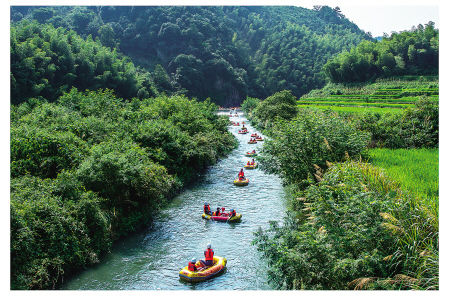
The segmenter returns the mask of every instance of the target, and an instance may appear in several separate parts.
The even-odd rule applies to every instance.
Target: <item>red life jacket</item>
[[[191,271],[196,271],[197,269],[194,263],[190,262],[188,264],[188,270]]]
[[[205,258],[206,261],[211,260],[213,260],[214,251],[212,249],[208,249],[204,252]]]
[[[210,206],[208,205],[204,205],[204,212],[205,214],[209,214],[210,212]]]

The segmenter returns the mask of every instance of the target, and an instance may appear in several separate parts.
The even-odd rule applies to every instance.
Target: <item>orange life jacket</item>
[[[196,271],[197,269],[194,263],[190,262],[188,264],[188,270],[191,271]]]
[[[204,205],[204,212],[205,214],[209,214],[210,212],[210,206],[208,205]]]
[[[205,261],[212,260],[213,260],[214,251],[213,250],[209,248],[210,249],[207,249],[204,253],[205,257]]]

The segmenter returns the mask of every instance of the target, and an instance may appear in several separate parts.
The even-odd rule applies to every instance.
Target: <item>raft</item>
[[[239,129],[238,134],[245,134],[250,133],[246,130],[244,131],[240,130]]]
[[[236,215],[228,220],[228,213],[223,213],[226,215],[222,216],[216,216],[206,215],[204,212],[202,215],[203,220],[204,219],[216,221],[225,222],[236,222],[240,221],[242,216],[240,213],[236,213]]]
[[[258,137],[254,139],[257,141],[263,141],[263,138],[262,137]]]
[[[257,164],[256,163],[253,165],[247,165],[247,163],[244,167],[244,168],[249,169],[253,169],[257,168]]]
[[[234,180],[234,184],[237,186],[245,186],[249,184],[249,180],[247,177],[245,180],[241,180],[237,179]]]
[[[251,137],[257,137],[259,136],[255,133],[251,134]]]
[[[215,256],[213,258],[214,262],[213,266],[212,266],[200,271],[189,271],[187,266],[180,270],[179,275],[180,279],[190,282],[196,282],[203,281],[209,279],[222,272],[226,267],[227,260],[223,257]],[[200,261],[197,261],[196,266],[201,267]]]
[[[247,152],[245,155],[245,156],[250,157],[257,156],[257,153],[255,153]]]
[[[255,144],[258,142],[256,141],[248,141],[248,144]]]

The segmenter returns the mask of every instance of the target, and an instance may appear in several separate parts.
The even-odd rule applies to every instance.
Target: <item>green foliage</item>
[[[438,147],[439,143],[439,109],[438,104],[434,101],[425,98],[415,102],[415,107],[409,108],[402,114],[374,114],[370,113],[356,114],[354,122],[358,129],[372,133],[372,144],[389,148],[409,148],[432,147]]]
[[[307,178],[312,178],[316,173],[318,167],[323,169],[327,169],[327,161],[330,162],[342,161],[349,157],[359,158],[361,155],[365,156],[365,149],[370,139],[370,134],[357,130],[355,126],[331,112],[316,112],[309,110],[301,110],[297,117],[290,121],[279,120],[269,132],[272,139],[265,141],[262,154],[260,158],[262,162],[262,167],[270,172],[279,174],[284,179],[286,183],[295,183],[301,186]]]
[[[412,192],[415,197],[433,201],[427,205],[437,204],[439,196],[439,148],[429,149],[424,148],[416,149],[392,149],[378,148],[369,150],[371,163],[377,166],[385,169],[388,175],[400,183],[403,190]]]
[[[347,52],[344,52],[329,60],[323,67],[325,73],[332,82],[361,82],[371,80],[378,77],[389,77],[395,75],[438,74],[439,34],[438,30],[434,28],[434,22],[429,22],[425,27],[420,25],[410,31],[406,31],[399,33],[395,33],[379,42],[364,41],[354,48]]]
[[[256,98],[248,97],[247,97],[241,105],[241,109],[247,114],[251,115],[251,114],[256,107],[257,107],[260,102],[260,100]]]
[[[86,147],[85,143],[71,132],[54,132],[48,129],[44,128],[24,125],[19,127],[11,127],[11,177],[17,177],[22,175],[29,174],[46,178],[54,178],[64,169],[70,169],[77,166],[86,155]]]
[[[227,131],[228,119],[216,114],[217,107],[208,100],[201,102],[178,96],[126,101],[115,96],[111,90],[104,90],[80,92],[74,88],[52,103],[33,98],[11,109],[11,289],[55,289],[65,278],[74,272],[99,261],[101,254],[110,250],[112,241],[151,221],[161,206],[184,185],[197,178],[199,173],[237,145],[233,135]]]
[[[76,189],[78,195],[67,200],[65,192],[59,180],[43,180],[36,177],[24,176],[11,180],[11,289],[48,289],[53,288],[62,281],[65,274],[98,261],[98,257],[110,247],[110,238],[107,226],[108,221],[105,214],[100,208],[101,199],[91,192],[87,192],[80,188]]]
[[[283,90],[285,91],[278,92],[268,97],[264,100],[259,103],[254,109],[252,113],[252,121],[256,122],[258,126],[265,128],[269,128],[273,125],[274,121],[278,118],[286,120],[289,120],[296,116],[298,110],[297,108],[296,97],[292,95],[291,91]]]
[[[36,22],[23,21],[11,26],[10,52],[11,60],[11,103],[15,104],[24,102],[28,98],[41,96],[52,102],[73,86],[82,89],[112,88],[121,96],[127,98],[138,96],[138,91],[145,92],[149,95],[154,95],[151,84],[144,84],[145,73],[138,73],[132,62],[127,58],[121,56],[114,50],[104,47],[98,42],[94,42],[91,37],[83,39],[73,31],[68,31],[61,28],[56,29],[51,25],[42,25]],[[100,39],[108,46],[113,46],[114,42],[109,27],[102,27]]]
[[[352,281],[361,277],[387,277],[391,274],[390,263],[383,259],[395,250],[394,237],[387,231],[380,228],[383,220],[379,213],[389,210],[396,200],[395,186],[378,171],[369,165],[349,162],[334,165],[329,169],[318,185],[312,185],[304,191],[305,196],[293,199],[293,211],[288,215],[283,226],[279,227],[274,224],[267,232],[259,231],[256,235],[255,242],[269,260],[270,269],[269,278],[275,287],[281,289],[347,289]]]
[[[288,89],[298,96],[323,85],[325,81],[322,71],[323,66],[329,58],[343,50],[347,50],[370,37],[352,23],[339,11],[325,6],[312,10],[299,7],[187,7],[175,6],[155,7],[108,6],[96,7],[60,7],[46,8],[24,7],[11,7],[11,21],[28,18],[74,30],[84,38],[99,39],[105,47],[114,47],[132,58],[134,62],[152,71],[159,91],[170,95],[183,93],[203,100],[210,96],[220,106],[238,106],[247,96],[264,98],[278,91]],[[83,74],[92,72],[92,64],[83,67]],[[35,88],[37,93],[42,86],[40,81]],[[110,85],[101,85],[102,88],[116,88]],[[122,90],[120,96],[129,97]],[[139,87],[131,92],[134,97]],[[89,87],[73,85],[81,89]]]
[[[274,223],[268,231],[258,231],[254,242],[269,260],[269,278],[275,287],[281,289],[439,289],[438,248],[438,214],[419,201],[401,191],[397,182],[393,181],[380,170],[367,163],[349,161],[332,165],[317,185],[312,185],[292,199],[291,210],[281,228]]]
[[[151,211],[159,208],[167,196],[174,188],[174,180],[168,174],[164,167],[151,162],[145,151],[135,143],[117,140],[113,140],[92,146],[91,155],[81,164],[76,173],[77,177],[87,189],[91,190],[108,199],[107,205],[113,212],[114,216],[112,223],[116,237],[127,234],[148,221],[147,216],[143,211],[147,210]],[[129,213],[133,213],[132,218]]]

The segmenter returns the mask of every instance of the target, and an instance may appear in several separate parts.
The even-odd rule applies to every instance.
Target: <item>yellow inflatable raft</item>
[[[206,280],[222,272],[226,267],[227,260],[223,257],[213,256],[214,262],[213,266],[207,268],[200,271],[193,272],[188,270],[188,266],[184,267],[179,273],[179,277],[183,280],[191,282],[197,282]],[[201,267],[201,262],[197,260],[196,267]]]
[[[249,184],[249,180],[247,177],[245,180],[241,180],[237,179],[234,180],[234,184],[237,186],[245,186]]]
[[[255,165],[250,165],[246,164],[244,167],[244,168],[249,169],[253,169],[257,168],[257,163],[253,164]]]

